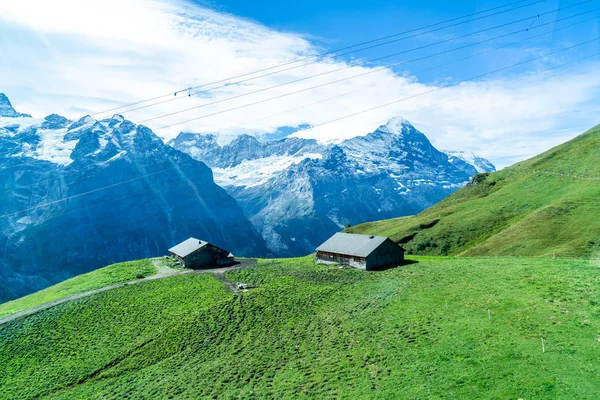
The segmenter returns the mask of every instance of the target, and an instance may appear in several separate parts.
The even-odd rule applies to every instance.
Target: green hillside
[[[600,365],[596,362],[600,344],[600,300],[598,266],[588,261],[540,258],[416,258],[414,263],[379,273],[319,266],[310,258],[260,261],[256,267],[227,273],[228,280],[253,284],[258,287],[237,294],[211,275],[189,274],[148,281],[99,293],[48,309],[0,326],[0,399],[78,399],[321,398],[378,398],[595,399],[600,398]],[[545,341],[545,353],[541,347],[542,337]]]
[[[67,280],[30,295],[8,302],[0,304],[0,318],[4,316],[64,298],[73,295],[119,283],[140,279],[155,274],[156,270],[151,260],[146,259],[137,261],[120,263],[105,267]]]
[[[476,175],[470,184],[436,205],[414,217],[395,219],[363,224],[350,228],[349,232],[385,235],[401,243],[412,254],[479,256],[483,255],[554,256],[576,257],[593,255],[597,251],[600,240],[600,125],[580,136],[541,155],[494,173]]]

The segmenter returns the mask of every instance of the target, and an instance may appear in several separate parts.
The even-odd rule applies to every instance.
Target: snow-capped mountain
[[[432,205],[463,185],[478,171],[476,167],[456,156],[451,157],[433,147],[427,138],[405,119],[395,118],[368,135],[356,137],[337,144],[321,144],[314,140],[293,138],[264,142],[247,135],[240,136],[228,145],[220,146],[214,135],[182,133],[169,144],[213,168],[216,183],[227,189],[239,203],[276,255],[287,256],[308,254],[333,233],[347,226],[371,220],[415,214]],[[493,166],[488,162],[482,169],[493,170]]]
[[[457,159],[467,163],[472,166],[476,169],[478,173],[488,172],[492,172],[496,170],[495,166],[491,162],[484,158],[478,156],[470,152],[462,151],[452,151],[444,150],[444,153],[448,156],[449,162],[454,163]]]
[[[74,275],[115,262],[165,254],[172,245],[191,236],[201,237],[229,249],[237,255],[265,255],[267,251],[263,240],[234,199],[213,181],[212,171],[206,165],[167,145],[149,129],[126,120],[120,115],[98,121],[88,115],[74,122],[56,114],[40,119],[16,112],[5,95],[0,96],[0,239],[3,251],[0,261],[0,301],[29,293]]]

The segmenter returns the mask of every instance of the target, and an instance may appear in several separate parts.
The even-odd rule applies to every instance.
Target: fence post
[[[542,348],[542,352],[545,353],[545,347],[544,340],[545,339],[541,338]]]

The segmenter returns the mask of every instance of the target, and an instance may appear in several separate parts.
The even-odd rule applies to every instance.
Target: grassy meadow
[[[0,317],[1,317],[73,295],[108,286],[119,283],[125,282],[150,276],[155,274],[156,270],[151,260],[146,259],[136,261],[119,263],[112,265],[84,274],[77,276],[45,289],[27,296],[8,302],[0,304]]]
[[[227,280],[254,284],[258,287],[235,294],[211,275],[183,275],[126,286],[67,303],[0,326],[0,399],[64,399],[85,398],[108,399],[288,398],[525,399],[600,399],[600,300],[598,264],[587,260],[501,257],[460,258],[417,257],[403,267],[376,272],[315,265],[311,257],[282,260],[260,260],[256,267],[227,273]]]

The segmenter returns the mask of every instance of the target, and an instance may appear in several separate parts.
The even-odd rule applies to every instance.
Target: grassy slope
[[[417,254],[442,255],[458,255],[579,256],[588,256],[596,250],[600,239],[600,125],[579,137],[538,156],[487,176],[479,174],[477,184],[463,188],[436,205],[414,217],[395,219],[363,224],[349,229],[350,232],[386,235],[403,242],[408,251]]]
[[[417,263],[379,273],[315,266],[310,258],[262,261],[255,268],[228,273],[231,280],[258,284],[258,288],[237,295],[226,291],[222,284],[209,275],[186,275],[127,286],[62,305],[0,327],[0,399],[41,398],[63,399],[82,398],[262,398],[266,397],[423,398],[553,399],[557,398],[600,399],[600,366],[597,362],[600,327],[600,300],[598,266],[586,261],[534,258],[422,258]],[[541,353],[541,338],[546,340],[546,353]]]
[[[108,286],[113,284],[125,282],[153,275],[157,272],[150,259],[120,263],[105,267],[67,280],[38,292],[32,294],[0,305],[0,317],[41,305],[46,303],[64,298],[72,295]]]

